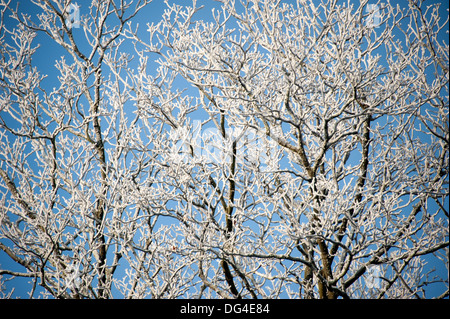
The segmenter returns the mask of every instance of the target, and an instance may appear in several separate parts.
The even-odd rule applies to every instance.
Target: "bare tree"
[[[294,4],[268,0],[240,1],[224,0],[210,14],[194,0],[190,8],[169,4],[158,24],[149,24],[145,34],[130,21],[140,12],[152,7],[143,0],[131,5],[116,1],[93,1],[87,14],[74,21],[71,1],[33,1],[42,12],[36,17],[27,16],[9,3],[2,2],[0,90],[0,176],[0,255],[18,264],[16,269],[0,268],[1,282],[21,277],[30,277],[30,298],[40,294],[61,298],[187,298],[429,298],[429,287],[437,285],[440,299],[448,295],[448,274],[429,268],[429,263],[448,269],[449,50],[443,36],[448,30],[448,16],[443,22],[437,5],[430,6],[411,0],[407,9],[385,3],[348,3],[333,1],[298,1]],[[43,71],[34,67],[33,56],[37,48],[33,41],[36,37],[45,36],[68,52],[55,63],[59,76],[49,84]],[[83,32],[73,32],[77,22]],[[15,21],[14,29],[4,21]]]

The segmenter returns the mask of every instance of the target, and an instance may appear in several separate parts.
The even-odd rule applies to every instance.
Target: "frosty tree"
[[[169,3],[159,22],[137,27],[136,19],[156,4],[147,2],[95,1],[81,7],[69,1],[33,1],[37,14],[24,14],[22,5],[1,1],[0,50],[0,286],[4,297],[12,296],[14,283],[25,276],[30,297],[85,298],[427,298],[448,296],[449,96],[448,16],[440,15],[438,6],[411,0],[404,8],[387,3],[328,1],[221,1],[211,12],[195,1],[188,8]],[[48,42],[65,52],[43,68],[32,58]]]

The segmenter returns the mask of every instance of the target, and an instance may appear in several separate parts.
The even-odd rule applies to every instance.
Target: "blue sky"
[[[47,35],[43,34],[39,34],[35,40],[35,44],[39,44],[40,46],[33,58],[33,64],[36,65],[41,72],[47,72],[48,78],[42,83],[50,88],[57,85],[57,71],[55,67],[55,63],[62,55],[67,55],[66,51],[48,39]],[[156,0],[150,4],[143,10],[132,20],[133,24],[139,24],[140,33],[144,39],[147,35],[147,23],[157,23],[160,19],[163,12],[166,8],[164,1]],[[220,8],[220,3],[213,1],[198,1],[198,5],[203,5],[206,7],[200,11],[197,16],[198,19],[209,20],[210,18],[211,9],[216,8]],[[32,16],[39,14],[37,8],[33,4],[22,2],[19,7]],[[80,6],[80,14],[83,15],[87,10],[90,1],[84,0],[80,0],[76,3]],[[17,280],[9,284],[15,287],[17,292],[17,296],[23,296],[23,287],[19,286]],[[444,1],[440,11],[443,19],[448,13],[448,1]],[[9,267],[9,262],[5,256],[0,253],[0,265]],[[190,5],[191,1],[181,0],[176,1],[169,1],[169,3],[174,3],[182,5]],[[74,29],[74,35],[82,37],[83,30],[80,27],[79,29]],[[406,0],[396,2],[401,6],[407,6],[408,1]],[[286,0],[283,2],[291,3],[295,3],[295,1]],[[439,3],[440,1],[431,1],[428,3]],[[20,279],[21,282],[25,282],[29,279]],[[437,264],[436,266],[442,266]]]

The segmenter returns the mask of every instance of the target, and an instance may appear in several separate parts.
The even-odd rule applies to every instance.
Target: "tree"
[[[429,263],[448,269],[448,157],[449,153],[448,44],[441,36],[448,31],[448,20],[442,21],[438,5],[430,6],[411,0],[407,8],[384,4],[298,1],[294,4],[267,0],[241,1],[224,0],[207,16],[195,0],[190,8],[169,4],[158,24],[149,24],[145,35],[131,21],[152,5],[143,0],[131,5],[115,1],[94,1],[75,22],[71,1],[33,1],[41,13],[35,17],[21,14],[20,9],[2,1],[1,31],[0,188],[2,195],[0,215],[0,255],[18,264],[18,269],[0,268],[1,281],[30,277],[30,297],[42,294],[58,298],[177,298],[181,297],[226,298],[429,298],[429,287],[438,287],[434,297],[448,297],[448,274],[429,268]],[[32,41],[43,35],[67,52],[54,64],[60,75],[51,82],[33,63],[37,48]]]

